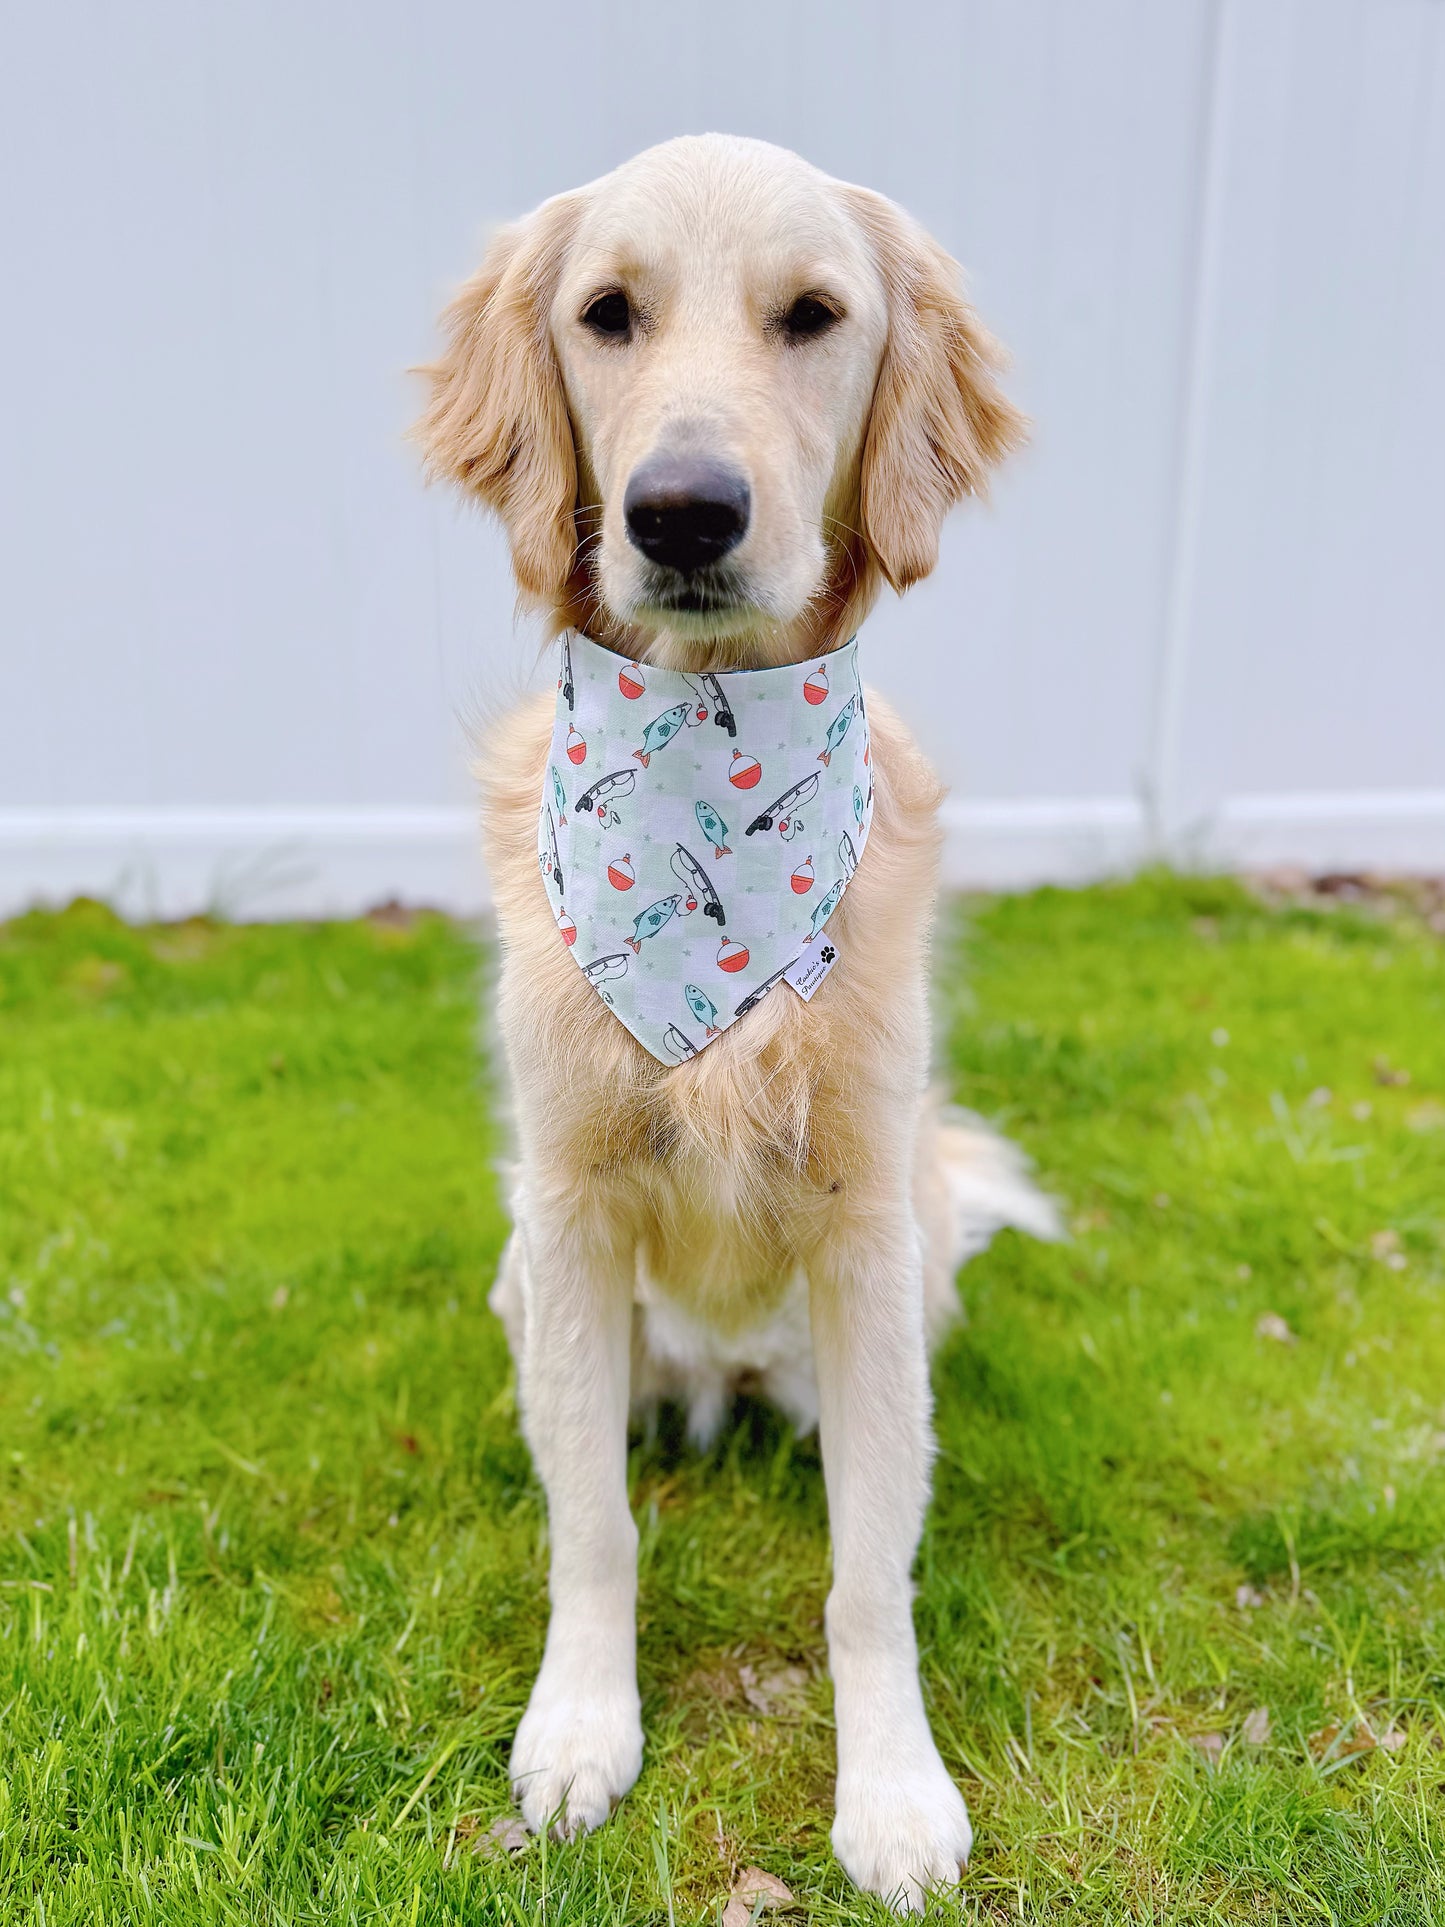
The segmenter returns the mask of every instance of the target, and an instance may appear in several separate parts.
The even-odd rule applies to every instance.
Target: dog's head
[[[794,155],[760,142],[703,135],[654,148],[590,186],[558,197],[500,236],[446,315],[447,350],[427,371],[432,397],[417,431],[432,471],[463,485],[502,517],[522,591],[565,623],[655,654],[668,648],[738,663],[804,655],[848,633],[872,601],[880,575],[900,591],[933,568],[943,516],[963,496],[984,494],[990,468],[1022,438],[1023,422],[994,382],[1000,354],[964,297],[954,262],[904,214],[881,196],[832,180]]]

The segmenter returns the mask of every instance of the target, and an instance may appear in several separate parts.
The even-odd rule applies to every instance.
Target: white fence
[[[211,901],[245,914],[342,910],[391,893],[467,908],[480,899],[462,725],[480,690],[520,685],[530,661],[497,536],[420,486],[401,433],[416,402],[401,371],[429,350],[442,297],[475,260],[485,227],[673,132],[719,127],[775,139],[909,204],[968,266],[980,308],[1016,353],[1013,391],[1038,424],[990,512],[955,519],[938,576],[869,625],[870,674],[902,703],[952,785],[950,874],[996,884],[1091,873],[1160,846],[1203,860],[1445,866],[1445,4],[1440,0],[753,0],[505,7],[452,0],[141,0],[106,9],[58,3],[10,11],[0,58],[4,571],[0,573],[0,910],[85,890],[170,913]]]

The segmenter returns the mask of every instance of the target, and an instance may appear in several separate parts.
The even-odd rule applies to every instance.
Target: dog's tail
[[[956,1282],[958,1271],[1004,1228],[1014,1228],[1049,1242],[1066,1235],[1055,1202],[1035,1185],[1025,1154],[973,1115],[947,1103],[935,1092],[928,1095],[920,1125],[916,1202],[925,1250],[925,1316],[931,1341],[961,1314]]]

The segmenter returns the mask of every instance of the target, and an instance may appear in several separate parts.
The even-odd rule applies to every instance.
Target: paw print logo
[[[834,961],[836,957],[836,950],[830,945],[825,945],[820,954],[821,961],[827,964],[831,965]]]

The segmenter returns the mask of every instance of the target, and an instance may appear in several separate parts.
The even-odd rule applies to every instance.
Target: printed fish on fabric
[[[561,938],[602,1000],[655,1058],[673,1065],[697,1053],[774,989],[836,909],[865,849],[873,812],[871,749],[855,638],[828,655],[785,667],[697,675],[640,664],[575,634],[562,639],[555,720],[538,821],[538,864]]]

